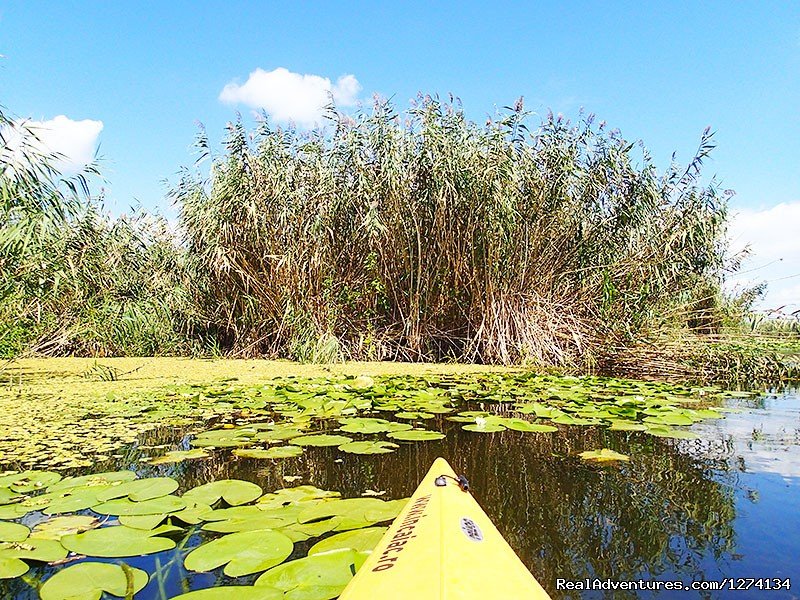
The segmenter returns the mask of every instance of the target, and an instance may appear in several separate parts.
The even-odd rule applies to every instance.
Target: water
[[[178,478],[184,489],[216,479],[239,478],[257,482],[265,491],[305,483],[342,492],[343,497],[360,496],[366,490],[382,491],[386,500],[410,495],[436,456],[445,456],[457,472],[469,477],[473,493],[513,548],[554,598],[768,598],[776,599],[800,598],[800,394],[792,392],[755,400],[729,400],[727,405],[743,411],[694,426],[701,439],[678,441],[652,437],[639,432],[615,432],[595,427],[567,427],[554,434],[535,434],[507,431],[490,435],[462,431],[458,424],[443,420],[429,427],[447,432],[446,440],[406,444],[393,454],[369,456],[347,455],[328,448],[310,448],[299,458],[274,462],[231,458],[227,452],[207,461],[191,461],[167,467],[138,467],[141,475],[168,475]],[[618,581],[711,581],[726,578],[792,578],[793,590],[660,591],[571,591],[557,589],[557,579],[579,581],[588,578]],[[126,560],[130,564],[159,574],[136,598],[158,598],[212,585],[252,583],[256,576],[232,580],[221,574],[188,573],[182,568],[180,550]],[[36,598],[35,586],[50,570],[41,567],[32,569],[26,578],[0,584],[2,598]],[[583,450],[607,447],[631,456],[631,462],[603,466],[582,462],[576,455]],[[165,428],[144,436],[144,444],[174,443],[182,436],[179,430]],[[133,467],[143,451],[133,446],[118,463],[102,465],[102,469]],[[311,542],[298,544],[295,556],[303,556]],[[189,537],[188,547],[202,541],[198,534]],[[283,476],[301,477],[288,485]]]

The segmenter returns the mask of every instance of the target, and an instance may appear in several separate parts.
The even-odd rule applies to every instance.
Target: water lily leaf
[[[210,521],[201,528],[204,530],[225,533],[230,533],[269,529],[276,529],[286,525],[288,521],[268,512],[257,509],[256,513],[249,514],[245,516],[234,517],[223,520]]]
[[[23,496],[19,494],[13,492],[7,488],[0,488],[0,505],[4,505],[14,503],[21,499]]]
[[[290,442],[292,444],[302,446],[311,446],[320,447],[337,446],[342,445],[353,441],[352,438],[346,436],[325,434],[319,434],[293,438]]]
[[[586,451],[580,453],[579,456],[584,460],[600,462],[623,461],[628,461],[630,460],[629,456],[617,452],[606,448],[598,450]]]
[[[256,433],[256,430],[252,428],[244,429],[221,429],[204,432],[200,434],[190,441],[191,445],[197,447],[231,447],[244,446],[250,444],[253,437]]]
[[[357,441],[341,445],[337,448],[341,451],[357,454],[375,454],[390,453],[400,446],[391,442],[379,441]]]
[[[321,541],[312,546],[308,552],[309,556],[320,553],[343,549],[350,549],[362,552],[371,551],[378,543],[386,532],[388,528],[384,527],[370,527],[336,534]]]
[[[465,425],[461,428],[467,431],[485,433],[491,433],[505,431],[506,427],[500,423],[496,423],[483,421],[482,422],[474,423]]]
[[[148,462],[151,465],[159,465],[164,464],[177,463],[192,459],[198,459],[209,458],[210,456],[206,451],[200,448],[196,448],[191,450],[175,451],[171,451],[160,457],[150,459]]]
[[[222,499],[230,506],[236,506],[248,503],[261,496],[262,490],[257,484],[240,480],[220,480],[196,487],[183,494],[183,501],[211,505]]]
[[[121,482],[134,480],[138,477],[135,472],[128,470],[107,472],[75,477],[68,477],[48,487],[48,492],[62,491],[85,487],[90,488],[102,488],[117,484]]]
[[[50,515],[54,514],[71,513],[86,509],[98,504],[97,493],[104,488],[86,488],[82,487],[69,489],[65,491],[53,492],[48,492],[47,496],[52,498],[47,507],[41,509],[44,513]]]
[[[34,560],[44,562],[52,562],[61,560],[67,556],[67,550],[58,541],[46,539],[35,539],[30,537],[22,542],[0,543],[0,559],[5,559],[10,558]]]
[[[193,591],[173,597],[171,600],[229,600],[233,599],[238,600],[284,600],[284,593],[280,590],[263,585],[265,586],[222,586]]]
[[[44,489],[62,479],[62,475],[51,471],[30,470],[6,476],[0,478],[0,487],[9,487],[12,491],[20,493],[27,493]]]
[[[411,420],[423,419],[432,419],[436,416],[429,412],[407,411],[396,412],[395,415],[396,418]]]
[[[646,432],[651,435],[659,437],[677,439],[696,439],[700,436],[690,431],[673,429],[669,427],[663,426],[653,425],[648,427]]]
[[[138,502],[131,501],[129,498],[120,498],[96,505],[90,508],[96,513],[116,516],[125,515],[135,516],[165,514],[179,511],[186,508],[186,502],[182,499],[176,496],[169,495]]]
[[[311,538],[315,538],[335,530],[342,522],[340,518],[336,517],[310,523],[299,523],[295,522],[280,528],[280,531],[286,535],[294,542],[298,542],[307,540]],[[375,524],[372,522],[364,526]]]
[[[648,429],[647,425],[638,422],[630,421],[613,421],[610,430],[619,431],[643,431]]]
[[[324,490],[311,485],[302,485],[291,488],[278,489],[274,492],[266,494],[259,499],[257,505],[260,509],[264,510],[268,508],[286,508],[291,505],[297,505],[340,497],[340,492]]]
[[[409,500],[409,498],[403,498],[389,501],[384,501],[379,505],[375,505],[368,508],[365,512],[365,517],[368,521],[381,522],[392,520],[396,518]]]
[[[429,441],[443,439],[446,435],[440,432],[421,429],[409,429],[411,430],[393,432],[388,434],[388,437],[396,440],[405,441]]]
[[[178,489],[178,482],[172,478],[166,477],[157,477],[153,478],[141,479],[122,483],[107,490],[101,491],[97,496],[98,500],[102,502],[119,498],[127,497],[134,502],[139,502],[153,499],[168,495]]]
[[[121,515],[118,520],[120,524],[134,529],[151,530],[158,526],[167,518],[166,514],[160,513],[162,514],[144,515]]]
[[[230,534],[202,545],[191,552],[185,558],[184,565],[188,570],[203,572],[225,565],[224,572],[227,576],[236,577],[262,571],[283,562],[293,551],[293,543],[285,534],[271,530],[257,530]]]
[[[652,423],[658,425],[675,425],[679,426],[684,425],[692,425],[695,421],[688,416],[680,413],[668,413],[655,416],[648,416],[643,420],[647,423]]]
[[[135,529],[120,525],[92,530],[62,537],[61,544],[67,549],[73,552],[95,557],[129,557],[150,554],[172,549],[176,546],[175,542],[165,537],[159,537],[159,534],[182,531],[178,528],[165,525],[150,531]]]
[[[299,446],[288,445],[286,446],[279,446],[266,449],[236,449],[232,453],[243,458],[266,459],[275,459],[288,458],[298,456],[304,452],[303,448]]]
[[[276,426],[270,430],[258,432],[255,437],[256,440],[269,442],[284,441],[303,435],[305,433],[301,428],[293,426]]]
[[[532,423],[523,419],[513,418],[505,418],[502,423],[504,425],[509,429],[516,431],[527,432],[554,432],[559,431],[555,426],[533,423]]]
[[[25,526],[20,524],[0,521],[0,542],[20,542],[26,539],[30,535],[30,530]]]
[[[350,418],[340,419],[339,421],[343,426],[339,428],[342,432],[369,434],[399,431],[410,429],[411,425],[404,423],[393,422],[377,418],[354,417]]]
[[[377,498],[353,498],[342,500],[334,500],[318,503],[302,510],[299,514],[297,520],[300,524],[334,517],[338,519],[334,530],[339,531],[364,527],[392,518],[398,514],[401,506],[397,504],[383,501]],[[394,516],[387,517],[387,513]]]
[[[0,555],[0,579],[9,579],[18,577],[25,574],[30,568],[27,563],[17,558],[5,558]]]
[[[92,562],[83,562],[68,567],[59,571],[45,581],[39,591],[41,600],[73,600],[77,598],[84,600],[99,600],[104,592],[115,596],[122,597],[126,596],[128,585],[128,578],[125,571],[121,565],[115,564]],[[128,571],[132,578],[133,593],[137,593],[147,585],[149,578],[146,572],[136,568],[128,567]]]
[[[71,515],[69,516],[56,517],[37,524],[29,535],[33,538],[43,539],[60,540],[63,536],[83,532],[95,527],[101,522],[92,516],[84,515]]]
[[[347,549],[317,554],[283,564],[267,571],[256,580],[255,587],[264,585],[282,590],[288,598],[299,600],[329,600],[339,596],[369,554]]]

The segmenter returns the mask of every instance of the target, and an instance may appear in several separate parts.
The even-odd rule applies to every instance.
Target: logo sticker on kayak
[[[477,542],[483,541],[483,536],[481,530],[475,522],[466,517],[462,517],[460,521],[461,529],[465,536],[471,540]]]

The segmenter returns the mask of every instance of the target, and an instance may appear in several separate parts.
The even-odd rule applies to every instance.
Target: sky
[[[458,95],[470,117],[480,122],[523,95],[526,108],[542,116],[549,109],[574,117],[582,107],[631,140],[643,140],[660,168],[666,167],[673,152],[682,163],[692,158],[704,128],[711,125],[718,146],[705,170],[737,193],[731,201],[732,252],[750,244],[752,253],[742,272],[731,278],[730,289],[766,280],[770,287],[761,309],[800,310],[800,3],[796,2],[521,2],[517,3],[445,2],[160,2],[0,1],[0,103],[9,114],[36,122],[45,142],[68,157],[61,168],[74,170],[98,152],[108,207],[118,214],[136,205],[176,217],[164,195],[182,167],[193,165],[192,143],[202,122],[213,142],[222,139],[225,125],[241,113],[248,123],[254,110],[266,110],[275,123],[293,122],[302,129],[315,126],[330,93],[345,111],[369,104],[374,94],[392,98],[401,109],[419,92]]]

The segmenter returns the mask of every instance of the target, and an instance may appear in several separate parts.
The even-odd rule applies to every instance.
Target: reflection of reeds
[[[663,322],[694,320],[700,328],[714,327],[713,301],[721,266],[725,200],[715,187],[698,186],[699,167],[713,146],[706,130],[699,152],[686,171],[673,166],[658,177],[646,151],[639,167],[631,144],[587,118],[575,124],[550,116],[529,133],[521,103],[498,120],[479,126],[468,121],[458,104],[425,97],[412,108],[404,122],[389,103],[377,100],[372,111],[352,118],[333,113],[334,129],[330,137],[271,129],[265,122],[251,139],[240,122],[230,126],[225,155],[215,160],[209,187],[188,174],[172,194],[181,207],[187,244],[199,273],[198,299],[208,324],[223,344],[239,353],[324,358],[445,359],[571,365],[591,363],[599,345],[611,339],[627,341]]]

